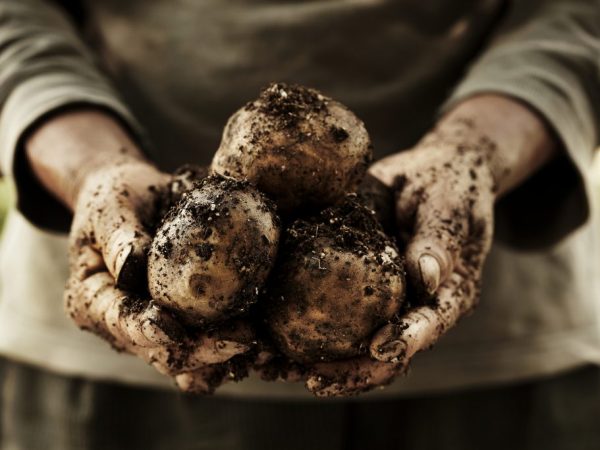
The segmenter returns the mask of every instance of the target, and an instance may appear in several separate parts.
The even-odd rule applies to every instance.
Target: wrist
[[[488,167],[494,184],[496,194],[500,196],[514,188],[554,156],[557,148],[557,142],[543,120],[534,111],[517,100],[494,94],[487,94],[469,98],[457,105],[440,120],[432,134],[460,152],[468,151],[478,155],[481,159],[481,163]]]
[[[113,159],[103,158],[87,164],[83,167],[77,177],[73,179],[70,185],[70,197],[73,205],[76,204],[82,192],[92,193],[95,186],[106,182],[106,180],[111,179],[115,185],[124,183],[132,187],[142,186],[145,190],[148,183],[157,180],[157,183],[164,182],[166,175],[158,170],[155,165],[144,159],[136,156],[127,155],[114,155]]]
[[[142,153],[117,120],[105,112],[91,108],[71,110],[50,117],[33,130],[25,142],[25,151],[31,170],[40,183],[66,206],[72,209],[82,187],[91,176],[99,171],[116,164],[132,164],[151,165],[145,159]]]
[[[497,148],[497,144],[476,128],[472,120],[464,117],[457,117],[450,120],[445,120],[439,124],[421,140],[414,150],[423,156],[415,158],[421,160],[424,156],[429,162],[424,165],[436,167],[439,176],[447,180],[460,179],[468,180],[470,185],[490,192],[495,200],[499,190],[498,182],[501,177],[499,169],[495,164],[494,152]]]

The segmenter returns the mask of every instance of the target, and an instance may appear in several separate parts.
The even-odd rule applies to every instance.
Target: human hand
[[[174,378],[180,389],[208,393],[226,379],[245,375],[245,355],[253,346],[253,333],[247,323],[233,322],[222,324],[212,331],[201,332],[185,328],[175,315],[153,303],[148,292],[146,272],[146,252],[151,240],[150,234],[164,207],[176,200],[195,178],[205,176],[204,171],[191,168],[172,177],[159,171],[146,161],[138,146],[115,117],[93,107],[75,107],[48,117],[33,130],[25,144],[26,154],[32,174],[45,189],[74,213],[69,244],[70,274],[65,293],[65,307],[77,325],[106,339],[115,349],[136,355],[163,373]]]
[[[66,309],[75,322],[82,328],[93,332],[105,339],[117,350],[127,352],[138,356],[164,374],[172,377],[182,390],[198,392],[210,392],[228,378],[243,376],[245,368],[234,363],[233,357],[247,352],[252,348],[253,334],[249,327],[241,322],[231,322],[209,332],[192,331],[185,328],[173,314],[153,302],[147,292],[146,273],[146,254],[151,241],[149,232],[156,220],[170,177],[147,163],[127,159],[92,171],[83,183],[76,200],[70,239],[70,275],[65,295]]]
[[[491,245],[493,224],[493,207],[495,199],[495,183],[489,163],[495,145],[488,139],[476,133],[468,122],[457,122],[450,127],[432,132],[413,149],[393,155],[378,162],[371,167],[370,173],[394,191],[397,229],[404,247],[407,273],[413,291],[409,293],[412,308],[395,322],[384,326],[374,334],[370,346],[370,355],[347,361],[317,364],[311,369],[307,381],[307,388],[319,396],[350,395],[389,383],[396,375],[405,371],[412,357],[419,351],[430,347],[461,318],[474,308],[478,300],[483,263]]]
[[[412,357],[419,351],[430,348],[440,337],[476,306],[479,297],[482,267],[491,244],[493,227],[493,206],[496,199],[520,184],[557,154],[559,143],[542,118],[527,105],[505,96],[493,94],[480,94],[458,103],[414,149],[388,157],[372,166],[370,173],[395,191],[395,210],[397,230],[406,258],[406,266],[412,291],[409,295],[410,308],[404,316],[375,332],[369,347],[369,355],[353,360],[318,364],[311,369],[306,386],[317,395],[350,395],[388,384],[397,375],[405,372]]]

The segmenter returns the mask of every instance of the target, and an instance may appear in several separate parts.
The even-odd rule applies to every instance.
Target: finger
[[[455,207],[439,197],[431,198],[419,206],[415,220],[414,233],[406,249],[406,266],[408,274],[414,286],[420,291],[430,296],[434,294],[438,288],[452,273],[468,234],[468,216],[462,212],[462,208]]]
[[[247,330],[240,331],[228,330],[224,337],[216,333],[190,336],[171,314],[153,303],[133,296],[115,287],[113,277],[105,271],[96,273],[82,281],[72,276],[66,291],[66,307],[73,320],[81,327],[92,331],[108,340],[116,348],[138,355],[164,373],[174,373],[186,370],[192,370],[202,365],[218,363],[226,361],[239,354],[247,352],[252,346],[248,341]],[[243,335],[246,342],[238,342],[232,339]]]
[[[189,342],[150,347],[134,347],[130,352],[141,358],[150,364],[157,370],[164,375],[173,376],[183,373],[194,371],[207,365],[216,365],[226,363],[230,361],[238,355],[243,355],[251,348],[247,345],[235,342],[218,342],[210,341],[191,344]]]
[[[214,337],[203,336],[199,339],[194,341],[191,350],[187,359],[186,366],[190,368],[198,367],[205,364],[214,364],[224,362],[229,360],[235,356],[248,352],[252,347],[252,343],[246,343],[228,339],[222,339]]]
[[[307,380],[307,368],[283,357],[274,356],[270,353],[265,361],[255,361],[253,368],[263,380],[268,381],[298,382]]]
[[[73,275],[67,285],[65,296],[65,305],[68,313],[80,327],[91,330],[104,337],[110,337],[110,341],[118,347],[124,349],[132,344],[137,346],[146,347],[154,346],[169,338],[164,330],[159,333],[146,323],[152,318],[152,311],[146,312],[148,302],[131,296],[115,287],[113,277],[107,271],[100,271],[82,280]],[[139,318],[141,314],[142,319],[133,321],[133,317]]]
[[[252,365],[253,370],[265,381],[272,381],[295,382],[306,381],[307,367],[295,362],[281,354],[276,348],[272,347],[270,343],[261,340]]]
[[[254,331],[248,323],[240,320],[233,320],[220,324],[217,329],[207,332],[197,332],[190,334],[189,339],[191,349],[189,352],[187,367],[198,367],[202,365],[221,363],[229,360],[234,357],[248,352],[253,349],[257,348],[258,344]]]
[[[223,383],[232,381],[237,382],[247,377],[249,373],[248,369],[250,365],[251,360],[243,355],[223,363],[203,366],[199,367],[194,370],[181,373],[175,376],[175,381],[178,387],[185,392],[207,394],[213,393],[215,389]]]
[[[78,245],[76,252],[72,257],[71,264],[71,272],[73,277],[80,281],[82,281],[96,273],[106,271],[106,269],[102,255],[88,245]]]
[[[399,372],[397,364],[386,363],[373,360],[367,357],[363,357],[344,361],[315,364],[306,382],[306,388],[318,397],[339,397],[356,395],[370,390],[377,387],[382,387],[390,383]]]
[[[377,179],[385,185],[392,189],[395,179],[398,173],[397,167],[405,167],[402,160],[404,157],[403,153],[397,153],[374,162],[369,168],[367,173]]]
[[[439,289],[437,304],[432,306],[422,306],[409,311],[397,324],[389,324],[381,328],[373,337],[370,347],[370,353],[372,357],[381,362],[392,362],[406,365],[417,351],[429,348],[435,343],[440,336],[457,323],[460,318],[472,310],[476,305],[479,295],[479,289],[471,273],[468,279],[456,273]]]
[[[189,372],[185,372],[175,376],[175,382],[178,388],[183,392],[208,395],[214,393],[215,389],[228,380],[227,368],[223,365],[216,365],[212,366],[206,366]]]
[[[131,312],[128,316],[120,318],[120,322],[127,331],[127,335],[131,337],[136,336],[137,330],[141,328],[143,335],[147,340],[145,347],[154,347],[175,348],[186,357],[180,361],[181,368],[188,370],[204,365],[224,362],[240,354],[248,352],[256,343],[254,335],[248,325],[241,322],[230,324],[222,325],[223,329],[207,332],[192,332],[187,330],[168,312],[151,301],[140,313]],[[156,352],[153,359],[164,360],[165,358],[159,357]],[[171,359],[173,359],[173,350],[169,350]]]
[[[97,243],[102,252],[105,263],[110,273],[117,281],[118,286],[127,289],[134,290],[145,287],[147,252],[151,243],[151,239],[135,209],[135,205],[144,201],[136,198],[136,194],[125,187],[120,192],[116,193],[114,199],[106,204],[104,209],[92,215],[93,221],[92,226],[96,235]]]

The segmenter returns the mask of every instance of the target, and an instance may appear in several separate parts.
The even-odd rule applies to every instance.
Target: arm
[[[396,211],[399,233],[406,246],[407,272],[420,298],[412,298],[413,308],[396,323],[385,326],[374,335],[370,348],[370,356],[350,362],[316,365],[306,384],[317,395],[345,395],[366,390],[389,382],[406,368],[414,354],[431,346],[463,316],[473,310],[479,297],[482,268],[492,240],[494,206],[497,201],[533,178],[552,160],[563,158],[562,170],[578,173],[583,179],[585,166],[598,142],[599,117],[597,108],[600,89],[597,78],[599,55],[597,43],[600,38],[599,2],[554,2],[535,19],[509,36],[501,39],[483,57],[459,87],[448,108],[435,127],[412,149],[386,158],[372,166],[371,172],[396,191]],[[578,223],[572,223],[553,237],[557,240]],[[578,189],[583,192],[582,186],[565,185],[561,189]],[[530,217],[536,214],[536,205],[531,204]],[[553,219],[558,222],[558,210]],[[579,223],[585,215],[579,214]]]
[[[373,166],[371,172],[390,187],[394,187],[397,195],[396,213],[401,232],[408,236],[409,244],[406,249],[408,270],[416,285],[424,287],[428,294],[434,294],[442,281],[448,278],[452,272],[460,251],[476,224],[485,224],[485,248],[489,247],[492,233],[493,205],[497,199],[524,181],[556,154],[558,145],[556,139],[540,117],[526,106],[510,98],[489,94],[472,97],[458,104],[439,121],[437,125],[414,149],[384,159]]]
[[[220,382],[227,370],[223,364],[233,356],[245,352],[250,346],[237,341],[250,339],[228,328],[226,337],[218,331],[208,334],[188,333],[171,314],[150,302],[145,285],[145,254],[150,239],[147,226],[156,212],[159,197],[169,178],[145,159],[139,145],[142,135],[135,121],[95,65],[92,57],[66,19],[47,2],[39,0],[5,0],[0,3],[0,101],[2,108],[0,119],[0,151],[2,170],[16,181],[19,209],[34,224],[56,229],[71,225],[69,252],[70,274],[65,295],[66,310],[80,327],[98,334],[118,350],[135,354],[163,373],[173,377],[183,389],[210,390]]]
[[[0,166],[3,173],[13,178],[17,187],[17,204],[21,212],[36,225],[55,230],[67,230],[70,222],[69,211],[50,194],[32,174],[23,147],[24,139],[41,122],[75,106],[97,109],[114,118],[139,142],[143,142],[143,134],[139,126],[97,67],[93,56],[80,39],[72,25],[62,13],[49,2],[41,0],[5,0],[0,3],[0,90],[0,103],[2,110],[0,117]]]
[[[64,112],[49,117],[32,130],[24,144],[26,156],[32,175],[43,188],[75,215],[71,230],[72,235],[90,233],[89,224],[93,223],[98,249],[102,251],[105,262],[111,274],[123,285],[135,285],[136,281],[145,279],[142,273],[131,273],[131,269],[124,272],[131,280],[120,279],[123,265],[126,261],[141,261],[151,239],[143,225],[152,221],[155,192],[159,192],[168,181],[168,176],[160,172],[149,162],[119,123],[104,112],[88,108],[78,108],[69,112]],[[113,184],[111,191],[105,193],[107,198],[100,198],[101,189],[91,193],[93,183],[100,185]],[[119,201],[109,211],[107,203],[112,202],[111,197]],[[82,241],[85,236],[77,236],[75,241]],[[157,190],[149,190],[149,186],[155,186]],[[140,264],[137,272],[144,270]]]
[[[396,191],[397,230],[405,245],[406,267],[414,291],[410,300],[414,307],[397,322],[384,326],[371,338],[371,357],[340,363],[317,365],[307,383],[308,388],[320,395],[345,395],[386,383],[405,368],[415,353],[432,345],[463,316],[474,309],[478,301],[483,263],[491,245],[493,228],[493,209],[495,200],[526,179],[554,156],[557,150],[557,142],[540,117],[521,103],[499,95],[480,95],[459,103],[441,119],[433,130],[414,148],[383,159],[372,166],[371,173]]]

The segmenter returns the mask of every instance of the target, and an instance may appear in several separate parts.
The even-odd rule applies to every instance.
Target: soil
[[[262,285],[257,279],[257,274],[269,270],[272,265],[271,246],[264,244],[269,242],[268,238],[261,233],[262,228],[250,221],[244,229],[244,235],[228,233],[227,229],[233,229],[231,215],[236,209],[245,208],[236,192],[260,196],[261,211],[270,215],[274,221],[273,226],[278,228],[279,224],[274,203],[257,191],[246,181],[241,181],[218,175],[212,175],[192,182],[188,187],[188,191],[182,192],[178,201],[168,211],[163,218],[159,227],[159,234],[164,233],[164,237],[157,240],[161,243],[154,247],[164,259],[180,258],[179,252],[174,250],[174,241],[181,242],[187,239],[188,228],[181,228],[180,223],[193,223],[202,239],[208,239],[214,232],[229,237],[226,254],[228,259],[225,263],[233,268],[238,275],[242,285],[233,298],[212,298],[202,300],[214,303],[214,308],[222,313],[224,319],[247,312],[250,306],[256,302]],[[200,259],[206,261],[212,259],[214,248],[209,242],[201,242],[192,249]],[[190,280],[199,296],[209,291],[205,278],[200,274],[194,274]],[[205,190],[200,202],[196,201],[186,193],[195,190]],[[157,278],[156,282],[162,290],[169,290],[168,283]],[[188,311],[178,311],[174,309],[174,313],[185,319]],[[197,325],[210,325],[197,318]],[[214,326],[219,320],[211,320],[210,326]],[[167,240],[167,235],[175,237]],[[187,220],[177,220],[183,217]]]
[[[267,288],[264,318],[266,327],[270,329],[277,346],[283,353],[300,363],[342,359],[366,353],[368,338],[377,328],[395,317],[402,305],[404,291],[398,292],[388,284],[389,277],[399,277],[402,284],[404,277],[403,261],[400,256],[390,257],[389,248],[395,248],[394,243],[386,236],[373,211],[363,206],[356,194],[349,194],[340,204],[326,209],[314,216],[294,221],[284,232],[279,257]]]
[[[213,163],[217,172],[240,179],[248,178],[261,190],[276,201],[280,214],[297,217],[310,211],[328,206],[336,202],[347,192],[354,190],[362,178],[372,157],[372,150],[367,133],[362,124],[347,108],[313,89],[293,84],[274,83],[262,90],[257,100],[248,103],[231,117],[226,126],[221,144]],[[351,123],[358,124],[349,130]]]
[[[277,118],[277,124],[279,129],[288,129],[297,126],[300,121],[305,119],[307,115],[321,112],[326,110],[327,106],[327,102],[325,97],[317,91],[306,87],[294,84],[278,83],[273,83],[266,88],[262,90],[257,102],[248,103],[245,108],[250,111],[256,109],[266,115]],[[347,132],[342,130],[348,138]]]
[[[396,223],[394,206],[395,202],[394,194],[394,190],[389,188],[377,178],[368,173],[358,187],[357,192],[358,201],[370,210],[374,212],[375,217],[387,235],[393,237],[396,233]]]
[[[308,254],[314,250],[313,243],[316,238],[329,238],[334,244],[334,248],[360,256],[364,256],[372,252],[381,253],[389,246],[394,246],[389,237],[385,234],[381,224],[377,221],[374,210],[366,208],[357,194],[348,194],[344,200],[338,205],[325,209],[315,216],[295,221],[286,231],[281,252],[297,252]],[[399,257],[396,262],[400,267],[403,263]]]

